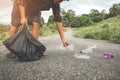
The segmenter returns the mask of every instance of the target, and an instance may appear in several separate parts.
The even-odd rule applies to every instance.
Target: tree
[[[98,15],[99,13],[99,11],[95,9],[92,9],[90,10],[91,14]]]
[[[66,11],[62,9],[62,13],[61,11],[62,15],[62,18],[64,26],[71,26],[71,23],[73,19],[75,16],[75,11],[71,10],[71,9],[66,12]]]
[[[80,18],[81,26],[88,26],[92,24],[93,24],[93,23],[89,15],[87,14],[83,14]]]
[[[92,21],[96,23],[97,22],[99,22],[105,19],[107,14],[105,10],[103,9],[100,13],[99,11],[95,9],[91,9],[90,13],[91,12],[89,15]]]
[[[98,15],[99,15],[99,11],[95,9],[91,9],[90,11],[91,13],[89,15],[92,21],[95,22],[99,22]]]
[[[113,4],[113,5],[109,10],[109,17],[111,17],[115,16],[120,15],[120,3],[118,4]]]
[[[103,9],[99,15],[100,15],[101,20],[103,20],[107,18],[106,16],[107,16],[106,10]]]
[[[81,21],[80,16],[75,16],[77,17],[74,17],[71,23],[71,27],[80,27],[81,25]]]
[[[54,16],[52,15],[50,15],[48,19],[47,25],[52,24],[54,23],[53,18],[54,20]]]
[[[42,17],[40,17],[40,20],[41,24],[44,24],[44,18]]]

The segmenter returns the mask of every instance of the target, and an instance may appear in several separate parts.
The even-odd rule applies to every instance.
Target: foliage
[[[92,21],[95,23],[99,22],[105,19],[106,18],[106,14],[107,14],[105,10],[102,10],[100,13],[99,11],[95,9],[91,9],[91,13],[89,15]]]
[[[73,20],[75,17],[75,11],[74,11],[70,9],[71,10],[66,11],[62,10],[61,14],[62,12],[62,18],[64,26],[71,26],[72,24],[70,23],[74,21]]]
[[[52,24],[54,23],[53,18],[54,20],[54,16],[52,15],[50,15],[48,19],[47,25]]]
[[[91,26],[87,27],[83,27],[74,29],[73,34],[74,32],[74,36],[79,37],[87,38],[96,39],[105,40],[109,40],[113,42],[120,43],[120,16],[118,16],[116,17],[110,18],[106,20],[100,22]]]
[[[41,26],[45,23],[44,20],[44,18],[42,17],[40,17]]]
[[[81,15],[83,16],[74,17],[72,21],[71,22],[71,27],[75,27],[88,26],[93,24],[93,23],[90,18],[89,15],[85,14]]]
[[[88,26],[94,23],[92,21],[89,16],[90,15],[84,14],[83,14],[80,18],[81,26]]]
[[[41,35],[43,37],[44,36],[48,36],[58,34],[58,31],[55,25],[55,23],[53,24],[48,24],[50,25],[43,24],[43,27],[41,27],[39,33],[41,38]],[[9,37],[9,27],[5,25],[0,24],[0,45],[1,45],[3,41]],[[32,27],[31,25],[29,28],[30,32],[32,28]],[[23,27],[20,27],[19,30],[21,31]]]
[[[100,13],[99,11],[95,9],[91,9],[91,13],[89,14],[82,14],[81,16],[77,16],[75,15],[75,11],[71,10],[65,11],[63,8],[61,14],[62,12],[62,18],[64,26],[77,27],[88,26],[93,24],[94,23],[99,22],[105,19],[106,18],[106,14],[105,10],[102,10]]]
[[[118,33],[112,35],[110,39],[112,42],[115,42],[120,44],[120,32],[116,32]]]
[[[9,30],[9,26],[7,25],[0,24],[0,33],[3,33],[8,31]]]
[[[118,4],[113,4],[113,5],[109,10],[109,15],[108,13],[109,17],[111,17],[120,15],[120,3]]]
[[[70,27],[76,27],[89,26],[95,23],[97,23],[111,17],[115,16],[120,15],[120,3],[118,4],[113,4],[113,6],[109,9],[109,13],[107,15],[106,10],[103,9],[103,11],[102,9],[100,13],[97,9],[91,9],[89,14],[76,15],[75,13],[76,12],[70,9],[66,11],[63,9],[61,9],[61,13],[63,25],[65,27],[69,26]],[[47,25],[48,24],[53,24],[54,23],[53,20],[54,16],[52,15],[50,16],[49,17]]]
[[[9,29],[8,25],[6,25],[0,24],[0,46],[2,43],[2,41],[8,38],[8,33]]]
[[[71,22],[71,27],[80,27],[81,25],[81,21],[80,23],[81,20],[79,16],[78,17],[74,17],[72,21]]]
[[[58,33],[57,28],[56,29],[55,24],[51,24],[47,25],[44,24],[42,28],[41,28],[39,33],[41,37],[42,36],[46,36],[53,35],[57,33]]]

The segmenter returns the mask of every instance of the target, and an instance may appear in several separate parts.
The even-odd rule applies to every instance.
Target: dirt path
[[[61,49],[61,43],[60,38],[58,35],[39,39],[46,47],[47,48],[46,53],[49,55],[42,57],[42,59],[41,60],[30,62],[19,62],[15,59],[11,59],[11,60],[5,58],[0,60],[0,80],[120,80],[120,45],[118,44],[109,43],[108,41],[97,40],[87,39],[74,38],[72,35],[72,30],[67,30],[69,31],[65,32],[65,36],[69,41],[72,44],[74,44],[74,48],[75,47],[73,51],[71,50],[65,49]],[[79,59],[74,57],[75,54],[89,46],[90,45],[96,45],[97,47],[98,48],[94,49],[92,53],[83,53],[83,55],[87,55],[90,56],[90,59]],[[103,54],[106,52],[111,52],[114,56],[113,58],[109,59],[104,59]],[[3,54],[4,56],[4,52],[1,52],[0,55]]]

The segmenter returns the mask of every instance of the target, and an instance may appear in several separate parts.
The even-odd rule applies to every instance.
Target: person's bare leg
[[[18,32],[19,27],[11,26],[10,29],[10,35],[9,36],[11,37]]]
[[[32,29],[32,34],[37,41],[39,36],[40,24],[39,23],[35,23],[34,21]],[[43,55],[46,56],[48,54],[44,52]]]
[[[11,37],[15,34],[16,34],[19,28],[20,27],[10,26],[10,33],[9,37]],[[16,56],[12,53],[9,51],[7,51],[6,56],[8,58],[15,58]]]
[[[38,23],[33,22],[32,33],[33,37],[38,40],[40,27],[40,24]]]

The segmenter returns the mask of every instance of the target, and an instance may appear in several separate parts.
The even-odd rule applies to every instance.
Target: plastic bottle
[[[113,58],[113,54],[108,52],[105,52],[104,57],[106,59],[108,59]]]
[[[77,53],[73,56],[76,58],[80,58],[89,60],[90,58],[91,60],[91,57],[87,55],[84,55]]]
[[[89,47],[79,52],[82,53],[92,53],[94,51],[92,50],[96,48],[96,45],[92,45],[94,46],[89,46]]]
[[[66,49],[70,50],[74,50],[75,46],[74,48],[74,44],[72,44],[66,47],[68,48]]]
[[[69,50],[73,51],[75,47],[74,48],[74,44],[71,44],[66,47],[65,48],[62,44],[58,47],[60,48],[58,49]]]

